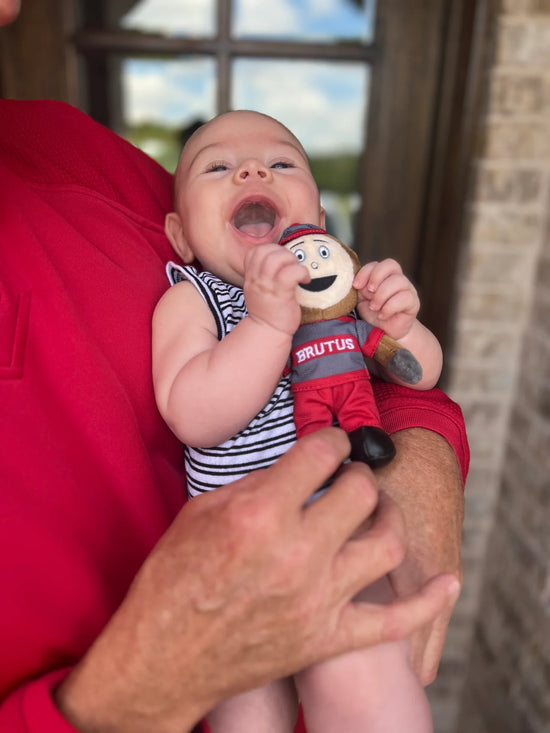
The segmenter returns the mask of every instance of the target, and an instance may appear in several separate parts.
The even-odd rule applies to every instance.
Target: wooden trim
[[[407,4],[399,0],[387,0],[379,5],[376,33],[381,55],[372,68],[371,94],[366,134],[367,142],[361,168],[363,200],[356,246],[363,259],[377,259],[390,256],[399,260],[407,274],[414,276],[417,262],[417,243],[423,208],[424,185],[427,180],[442,51],[441,28],[447,4],[441,0],[414,0]]]
[[[49,0],[34,0],[22,3],[20,15],[12,25],[0,29],[0,89],[3,97],[22,99],[34,99],[47,98],[75,103],[75,80],[69,69],[69,61],[72,57],[66,31],[68,16],[63,2],[53,3]]]
[[[231,93],[231,52],[230,48],[231,30],[232,0],[218,0],[218,49],[216,53],[217,61],[217,109],[220,114],[229,111],[230,107]]]
[[[416,274],[423,301],[423,319],[426,325],[438,335],[445,353],[449,353],[452,346],[454,330],[452,323],[455,311],[457,263],[463,234],[464,214],[479,119],[483,107],[488,66],[492,54],[499,0],[464,0],[460,3],[452,3],[445,36],[445,51],[440,82],[438,112],[435,123],[431,161],[426,190],[424,215],[419,234],[418,260]]]
[[[153,54],[161,56],[179,54],[206,54],[215,56],[220,51],[220,42],[227,53],[233,56],[250,56],[280,58],[314,58],[331,60],[358,61],[372,60],[375,54],[374,45],[366,46],[359,43],[331,44],[299,42],[241,40],[232,38],[227,34],[209,38],[174,38],[156,34],[145,34],[133,31],[120,31],[88,28],[78,30],[72,39],[78,50],[84,53],[107,52],[141,54]]]
[[[358,226],[358,247],[364,259],[397,258],[419,289],[422,303],[421,319],[438,336],[447,354],[452,338],[453,291],[460,241],[469,168],[474,152],[475,124],[479,114],[491,27],[494,23],[497,0],[466,0],[450,3],[439,0],[419,0],[406,4],[399,0],[387,0],[380,4],[377,32],[383,56],[374,66],[367,133],[368,139],[361,170],[364,198]]]

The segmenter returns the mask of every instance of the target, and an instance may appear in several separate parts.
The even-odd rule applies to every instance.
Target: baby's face
[[[318,189],[311,173],[306,155],[299,141],[282,125],[270,117],[249,111],[237,111],[216,118],[198,130],[185,147],[177,170],[175,208],[181,220],[186,251],[180,253],[185,261],[190,261],[194,255],[206,269],[234,284],[243,285],[244,257],[250,248],[266,242],[277,242],[285,228],[299,220],[322,224],[322,215]]]

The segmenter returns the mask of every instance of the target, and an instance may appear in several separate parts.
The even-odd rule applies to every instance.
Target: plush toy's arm
[[[422,366],[410,351],[379,328],[360,319],[356,321],[359,335],[364,339],[361,348],[364,355],[372,359],[385,370],[388,376],[404,383],[414,385],[421,381],[423,374]]]
[[[384,334],[379,341],[373,356],[374,360],[387,370],[389,374],[403,382],[410,384],[417,384],[422,378],[422,367],[413,354],[388,335]]]

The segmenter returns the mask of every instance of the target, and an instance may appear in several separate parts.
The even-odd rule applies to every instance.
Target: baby
[[[282,377],[301,318],[296,288],[310,281],[310,273],[293,251],[277,244],[284,230],[297,221],[324,227],[324,213],[305,151],[295,136],[277,120],[255,112],[241,111],[223,114],[201,127],[186,144],[176,170],[174,211],[166,216],[166,234],[186,267],[169,264],[169,277],[174,284],[158,303],[153,320],[153,377],[158,408],[170,427],[185,445],[188,488],[191,497],[234,480],[252,470],[270,465],[294,443],[293,403],[288,376]],[[222,703],[207,718],[213,733],[291,733],[295,722],[298,696],[301,700],[309,733],[385,731],[424,733],[432,729],[430,711],[422,686],[408,662],[406,642],[398,642],[337,658],[298,672],[293,679],[280,680]],[[364,266],[352,281],[359,294],[359,315],[407,346],[421,364],[423,375],[415,388],[428,390],[438,381],[442,354],[434,336],[415,318],[419,308],[417,293],[396,262],[389,260]],[[383,602],[392,598],[390,583],[385,577],[363,592],[357,602]],[[201,265],[200,272],[191,265],[196,259]]]

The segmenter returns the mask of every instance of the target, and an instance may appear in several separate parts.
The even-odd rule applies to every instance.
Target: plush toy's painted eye
[[[323,245],[321,246],[320,246],[318,251],[322,259],[328,259],[330,256],[330,252],[329,248]]]
[[[294,252],[299,262],[304,262],[306,258],[305,252],[303,250],[299,249]]]

